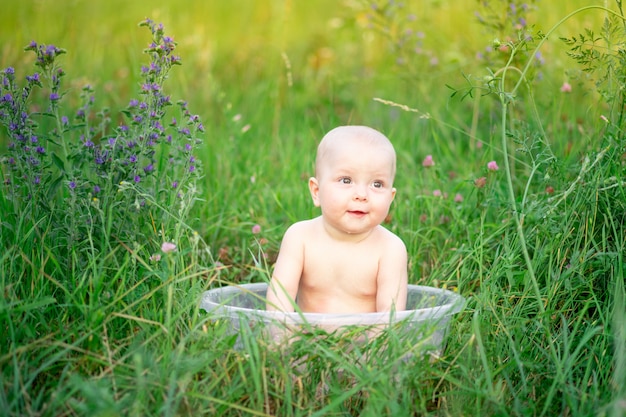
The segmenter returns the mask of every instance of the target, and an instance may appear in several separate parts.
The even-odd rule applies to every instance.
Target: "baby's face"
[[[314,203],[321,208],[324,220],[334,231],[350,234],[365,234],[384,221],[396,192],[393,187],[395,159],[393,148],[387,143],[351,140],[334,141],[326,150],[318,166],[317,178],[310,180],[314,183],[310,185]]]

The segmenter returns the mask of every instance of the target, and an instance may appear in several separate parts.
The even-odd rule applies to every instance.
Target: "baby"
[[[297,305],[302,312],[331,313],[335,314],[398,311],[405,309],[407,294],[407,250],[401,239],[381,225],[387,215],[396,193],[393,183],[396,169],[396,154],[390,141],[380,132],[366,126],[342,126],[332,130],[324,136],[317,149],[315,177],[309,179],[309,188],[314,205],[321,208],[321,216],[294,224],[285,232],[267,293],[267,310],[294,311]]]

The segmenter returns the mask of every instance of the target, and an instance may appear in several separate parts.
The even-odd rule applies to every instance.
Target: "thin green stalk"
[[[597,9],[604,11],[608,14],[611,14],[626,22],[624,17],[612,10],[611,10],[604,6],[593,5],[580,8],[570,13],[557,22],[556,24],[552,26],[540,40],[530,56],[530,58],[525,66],[521,71],[522,75],[510,92],[513,96],[525,80],[524,76],[527,74],[531,66],[534,62],[537,56],[537,53],[548,39],[550,35],[554,33],[565,22],[574,16],[588,10]],[[512,57],[514,54],[511,55],[511,59]]]

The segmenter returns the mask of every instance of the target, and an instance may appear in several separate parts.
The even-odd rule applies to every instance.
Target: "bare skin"
[[[395,152],[386,137],[375,130],[360,126],[345,126],[329,132],[320,143],[316,165],[316,177],[309,179],[309,188],[314,204],[322,209],[322,216],[294,224],[285,233],[267,294],[267,310],[294,311],[296,304],[302,312],[336,313],[359,313],[405,309],[407,292],[407,255],[405,246],[401,239],[380,225],[387,215],[396,192],[393,183],[395,172]]]

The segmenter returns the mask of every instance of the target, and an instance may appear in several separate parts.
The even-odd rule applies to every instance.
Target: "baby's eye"
[[[349,177],[343,177],[339,179],[339,182],[343,184],[351,184],[352,181],[351,180]]]
[[[376,188],[383,188],[384,185],[383,182],[379,181],[374,181],[373,183],[373,187]]]

